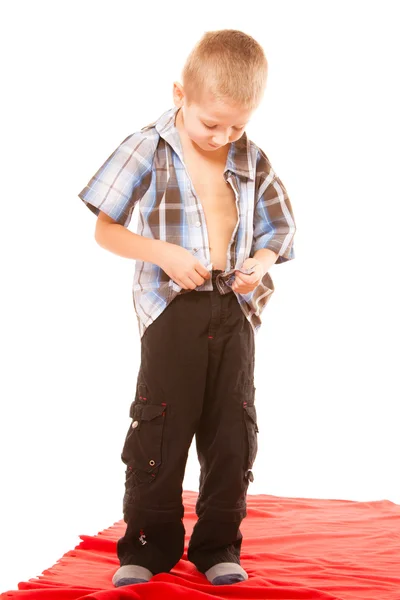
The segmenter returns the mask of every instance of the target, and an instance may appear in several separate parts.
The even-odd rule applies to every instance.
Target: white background
[[[120,458],[139,366],[140,341],[131,296],[134,262],[101,249],[94,240],[95,217],[76,195],[125,137],[153,121],[172,106],[172,83],[180,78],[186,56],[205,30],[238,28],[260,41],[270,62],[266,96],[247,129],[248,136],[263,149],[289,192],[296,220],[295,260],[270,268],[276,291],[265,312],[258,336],[255,379],[260,438],[250,493],[363,501],[387,499],[400,504],[399,459],[399,318],[398,266],[399,212],[398,30],[395,18],[396,2],[203,2],[198,5],[172,1],[163,3],[115,2],[9,2],[2,21],[3,90],[2,94],[1,311],[2,362],[0,431],[1,451],[1,591],[16,588],[18,582],[36,576],[79,542],[78,534],[94,534],[121,519],[125,467]],[[197,492],[199,469],[193,443],[183,487]],[[135,230],[137,213],[128,228]]]

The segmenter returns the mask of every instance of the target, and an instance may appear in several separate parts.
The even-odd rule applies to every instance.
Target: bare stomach
[[[211,261],[214,270],[220,270],[225,271],[226,267],[227,259],[227,253],[229,244],[234,227],[230,226],[229,229],[225,229],[223,233],[215,231],[216,232],[210,231],[209,235],[210,253]]]
[[[220,270],[225,271],[226,263],[226,257],[219,254],[213,253],[211,250],[211,262],[213,266],[213,270]]]

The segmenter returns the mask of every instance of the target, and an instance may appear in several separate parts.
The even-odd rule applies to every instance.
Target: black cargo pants
[[[154,573],[169,571],[181,559],[184,549],[185,529],[183,523],[182,485],[188,453],[194,434],[201,469],[196,512],[198,517],[189,544],[187,558],[203,573],[218,562],[239,562],[242,537],[239,526],[246,514],[246,496],[249,483],[253,478],[251,469],[257,452],[257,424],[254,381],[254,333],[233,292],[221,294],[215,284],[215,277],[223,271],[212,271],[213,291],[192,291],[178,295],[144,333],[141,343],[141,363],[137,379],[136,396],[130,407],[131,420],[120,459],[127,465],[123,508],[124,520],[127,524],[125,535],[117,541],[117,552],[121,565],[132,564],[144,566]]]

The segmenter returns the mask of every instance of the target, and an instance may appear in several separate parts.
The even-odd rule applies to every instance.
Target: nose
[[[230,136],[229,134],[222,134],[217,137],[218,138],[214,137],[212,141],[213,144],[218,146],[222,146],[229,142]]]

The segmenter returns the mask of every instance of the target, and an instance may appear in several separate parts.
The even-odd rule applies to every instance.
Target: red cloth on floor
[[[215,598],[292,600],[297,599],[330,600],[400,600],[400,506],[386,500],[369,502],[338,500],[285,498],[267,495],[247,495],[248,515],[241,525],[243,537],[241,563],[250,577],[247,581],[225,586],[213,586],[187,559],[187,543],[196,520],[195,507],[197,492],[183,491],[186,535],[184,555],[171,572],[155,575],[150,582],[115,588],[112,583],[112,577],[119,565],[116,550],[117,539],[123,535],[126,525],[122,520],[95,536],[80,535],[82,542],[72,551],[67,552],[58,562],[38,578],[17,584],[20,590],[4,592],[0,599],[59,600],[81,599],[114,600],[125,599],[179,600],[183,599],[204,600]]]

